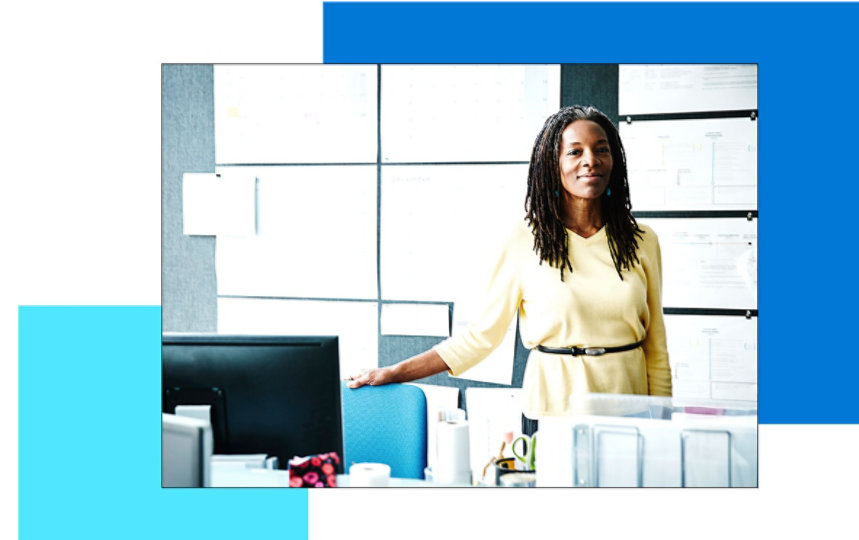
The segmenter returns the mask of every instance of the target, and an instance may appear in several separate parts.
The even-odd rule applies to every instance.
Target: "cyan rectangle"
[[[194,538],[218,539],[259,538],[308,539],[308,491],[296,489],[197,489],[161,488],[161,309],[156,306],[79,307],[19,307],[19,537],[23,540],[63,538],[111,539]]]

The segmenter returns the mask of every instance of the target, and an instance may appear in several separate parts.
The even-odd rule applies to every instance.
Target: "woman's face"
[[[559,160],[561,182],[564,189],[570,197],[584,199],[595,199],[600,197],[608,186],[613,163],[611,151],[606,133],[600,125],[590,120],[576,120],[567,126],[562,133]]]

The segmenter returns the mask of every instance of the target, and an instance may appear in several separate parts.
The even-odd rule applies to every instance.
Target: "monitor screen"
[[[177,405],[210,405],[215,454],[264,454],[277,457],[279,468],[285,469],[290,458],[334,451],[343,456],[338,340],[334,337],[258,336],[237,336],[206,334],[163,334],[162,342],[162,412],[173,414]]]

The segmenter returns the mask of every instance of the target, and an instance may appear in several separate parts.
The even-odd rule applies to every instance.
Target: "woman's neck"
[[[587,238],[595,234],[603,227],[602,210],[599,199],[590,199],[568,198],[564,203],[564,211],[563,220],[565,227],[573,231],[580,236]]]

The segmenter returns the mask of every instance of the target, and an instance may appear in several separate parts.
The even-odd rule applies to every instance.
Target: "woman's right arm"
[[[464,331],[442,342],[434,348],[391,366],[366,370],[348,379],[347,387],[354,388],[366,385],[379,385],[412,381],[446,371],[457,375],[481,361],[502,342],[513,318],[516,314],[521,297],[518,268],[523,255],[529,255],[533,236],[524,221],[517,225],[501,252],[490,278],[483,311]]]
[[[448,370],[448,366],[434,349],[431,349],[391,366],[365,370],[360,373],[349,378],[347,384],[348,388],[358,388],[365,385],[377,386],[392,383],[403,383],[427,377]]]

